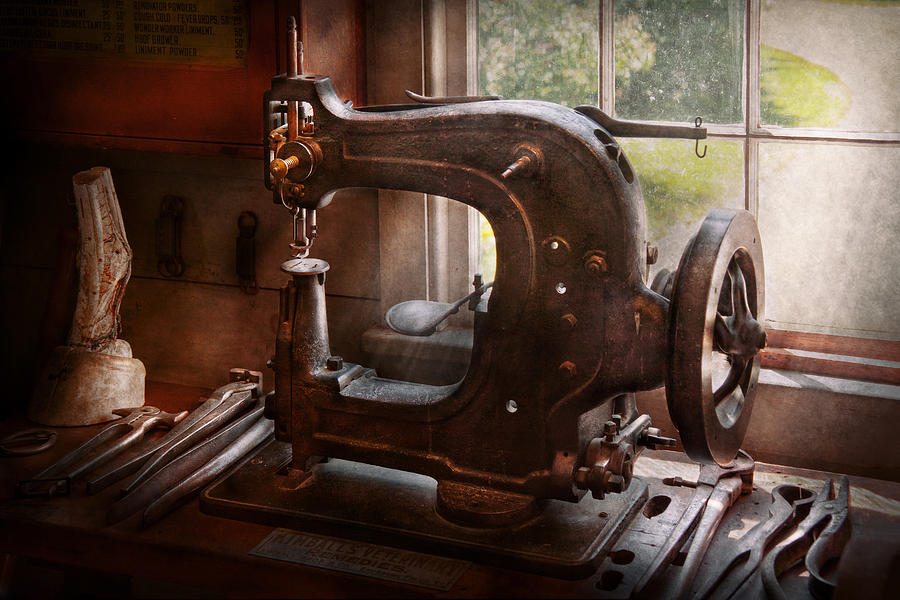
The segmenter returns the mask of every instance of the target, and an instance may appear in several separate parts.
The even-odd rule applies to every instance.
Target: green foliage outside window
[[[598,103],[599,44],[599,0],[519,0],[514,2],[479,2],[478,30],[479,84],[482,93],[503,95],[508,98],[546,100],[570,106]]]
[[[698,114],[708,123],[738,123],[743,121],[742,91],[745,2],[736,0],[616,0],[615,21],[616,116],[632,119],[691,122]],[[478,39],[479,93],[499,94],[509,98],[548,100],[569,106],[598,103],[599,73],[599,0],[479,0],[478,5]],[[726,199],[741,194],[743,182],[743,150],[740,142],[710,142],[708,155],[702,161],[693,155],[693,142],[673,140],[620,140],[638,175],[645,198],[651,239],[659,239],[672,227],[692,222]],[[850,107],[851,91],[833,72],[793,54],[763,45],[760,49],[761,112],[764,123],[785,126],[829,127],[837,124]],[[482,263],[484,270],[493,270],[493,240],[489,225],[482,221]]]

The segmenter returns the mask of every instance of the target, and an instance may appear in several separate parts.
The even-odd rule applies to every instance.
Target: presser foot
[[[436,512],[437,482],[428,476],[333,458],[314,466],[311,475],[297,484],[289,468],[291,448],[289,443],[272,442],[227,478],[210,488],[201,498],[201,510],[212,515],[403,548],[568,579],[582,579],[592,575],[648,499],[647,484],[636,477],[626,491],[597,500],[587,493],[578,503],[550,500],[542,502],[532,518],[508,526],[490,527],[463,526],[449,521]]]

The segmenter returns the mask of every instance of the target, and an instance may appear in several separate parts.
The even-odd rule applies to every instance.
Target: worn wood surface
[[[794,353],[787,349],[773,348],[766,348],[761,352],[763,368],[784,370],[804,373],[812,375],[820,375],[893,385],[900,385],[900,367],[876,364],[869,364],[837,359],[805,356]]]
[[[29,559],[88,575],[92,594],[138,590],[138,581],[156,582],[155,586],[144,583],[142,589],[166,590],[170,597],[409,597],[603,597],[602,572],[581,581],[567,581],[473,564],[450,591],[444,593],[337,572],[249,556],[248,552],[272,531],[272,527],[208,516],[200,512],[195,500],[179,508],[158,523],[142,531],[138,526],[139,514],[110,527],[104,523],[105,510],[119,497],[116,485],[92,497],[76,492],[73,496],[48,499],[14,499],[12,493],[14,481],[30,476],[98,431],[98,427],[59,430],[59,442],[49,452],[29,457],[5,460],[0,475],[0,552],[13,553],[25,567]],[[896,513],[900,498],[900,484],[851,476],[855,548],[865,548],[868,539],[880,540],[878,532],[897,531]],[[817,488],[831,474],[759,463],[756,480],[758,497],[764,501],[770,488],[780,483],[797,483]],[[675,452],[646,452],[636,465],[636,474],[649,480],[672,475],[694,478],[697,467]],[[170,384],[149,383],[148,403],[167,411],[196,408],[211,390]],[[29,425],[20,418],[0,422],[0,437]],[[27,568],[16,569],[14,563],[8,581],[29,573]],[[671,488],[673,497],[691,497],[687,488]],[[55,590],[46,582],[32,581],[32,589]],[[62,593],[72,581],[70,576],[54,593]]]
[[[811,333],[773,329],[769,328],[767,332],[767,345],[771,348],[780,348],[802,350],[827,354],[861,357],[887,361],[900,362],[900,341],[893,341]]]

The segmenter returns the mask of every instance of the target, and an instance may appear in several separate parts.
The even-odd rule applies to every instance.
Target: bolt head
[[[594,253],[587,257],[584,263],[584,267],[588,274],[595,277],[605,274],[608,270],[608,266],[604,257]]]
[[[279,180],[284,179],[287,175],[289,169],[287,165],[284,160],[280,158],[275,158],[270,164],[270,172],[273,178]]]
[[[337,371],[343,369],[343,361],[342,357],[338,356],[329,356],[326,361],[326,368],[331,371]]]
[[[560,326],[563,332],[567,332],[572,331],[575,327],[578,321],[574,314],[569,313],[561,317]]]
[[[565,378],[570,379],[574,377],[577,373],[577,367],[573,362],[569,361],[565,361],[559,365],[559,371]]]

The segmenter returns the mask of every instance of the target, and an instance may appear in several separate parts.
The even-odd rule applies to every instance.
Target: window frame
[[[397,198],[379,203],[380,225],[382,247],[382,314],[394,303],[414,297],[448,301],[468,293],[471,279],[477,268],[478,243],[477,211],[436,197],[420,195],[402,200],[415,211],[391,209]],[[402,0],[389,3],[368,2],[369,101],[374,104],[401,101],[402,89],[379,90],[379,65],[370,59],[386,36],[401,37],[412,51],[390,57],[394,69],[400,60],[418,73],[418,81],[409,84],[428,95],[478,95],[477,31],[478,0]],[[776,127],[763,125],[760,114],[760,60],[761,0],[745,0],[745,11],[742,85],[743,123],[733,124],[705,123],[709,139],[743,142],[744,208],[759,218],[759,165],[760,143],[775,142],[883,146],[900,146],[900,132],[866,132],[831,129]],[[599,97],[601,110],[615,115],[614,26],[615,0],[599,0]],[[838,335],[776,327],[779,348],[808,349],[809,334],[827,338],[832,353],[853,356],[860,340],[851,333]],[[393,260],[398,250],[412,251],[422,267],[410,272],[408,260],[391,275]],[[385,240],[385,232],[397,232],[397,237],[412,236],[417,230],[426,232],[422,242],[397,244]],[[881,366],[874,381],[895,382],[897,369]],[[900,342],[881,341],[885,356],[895,356]],[[385,31],[381,37],[371,35],[373,23],[384,23]],[[465,315],[458,316],[455,325],[466,326]],[[817,367],[825,375],[843,371]],[[378,192],[381,198],[398,192]],[[774,361],[767,359],[763,361],[778,369]]]
[[[704,123],[710,140],[741,141],[743,145],[744,208],[759,219],[759,167],[760,145],[767,142],[833,144],[871,146],[900,146],[900,131],[880,132],[764,125],[761,118],[760,55],[762,16],[762,0],[745,0],[745,13],[742,76],[742,101],[743,123],[734,124]],[[615,116],[615,0],[599,0],[599,53],[598,96],[601,110]],[[850,334],[819,333],[775,327],[778,348],[807,349],[814,350],[826,345],[831,353],[855,356],[861,339]],[[478,0],[466,0],[467,22],[467,93],[474,96],[483,93],[478,88]],[[876,365],[868,379],[888,383],[900,383],[897,373],[898,369]],[[843,373],[847,369],[805,359],[797,363],[826,375]],[[897,356],[900,342],[869,340],[880,348],[883,356]],[[784,363],[771,354],[763,361],[775,368]],[[657,121],[641,121],[648,123],[661,123]],[[817,330],[825,327],[810,326]],[[666,121],[671,124],[680,122]]]

